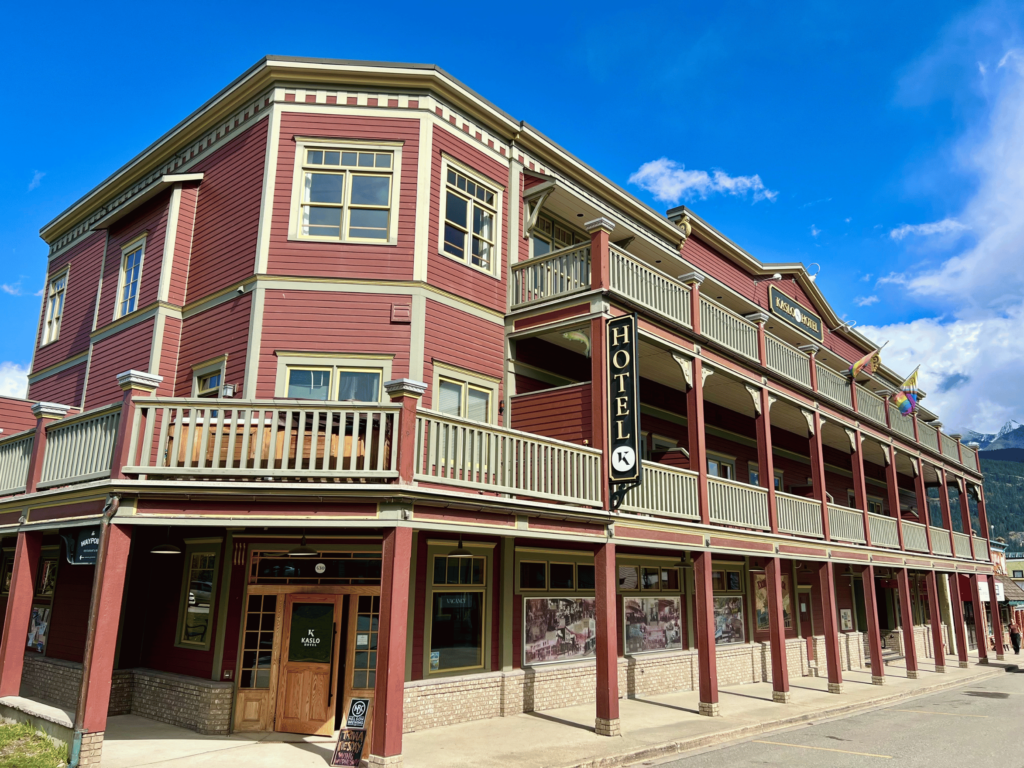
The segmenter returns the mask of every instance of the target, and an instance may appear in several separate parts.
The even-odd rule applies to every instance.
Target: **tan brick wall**
[[[102,732],[97,732],[93,733],[87,733],[83,735],[80,749],[78,766],[82,767],[95,766],[100,766],[104,733]]]
[[[25,655],[20,695],[33,700],[72,710],[76,708],[81,683],[82,667],[80,663],[44,657],[34,653]],[[132,686],[133,675],[131,670],[115,670],[112,675],[111,694],[108,710],[108,716],[128,714],[131,708]]]

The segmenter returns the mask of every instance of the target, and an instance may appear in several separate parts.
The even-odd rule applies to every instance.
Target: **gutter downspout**
[[[87,700],[90,681],[86,671],[91,669],[103,573],[109,537],[109,522],[119,509],[120,495],[114,494],[108,496],[102,512],[100,537],[91,596],[90,612],[88,621],[86,642],[83,658],[83,678],[80,688],[73,726],[73,738],[69,758],[68,768],[78,768],[83,737],[87,732],[84,728],[85,705]]]

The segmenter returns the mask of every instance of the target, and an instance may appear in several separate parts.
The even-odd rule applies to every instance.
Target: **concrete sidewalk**
[[[610,738],[593,734],[595,711],[593,704],[472,722],[409,734],[404,737],[404,764],[418,768],[523,768],[536,766],[594,768],[624,765],[732,740],[812,720],[821,720],[896,702],[914,696],[966,684],[1005,673],[1007,663],[979,666],[974,656],[968,669],[958,669],[955,657],[949,657],[945,674],[934,673],[932,665],[922,665],[919,680],[908,680],[903,666],[886,666],[886,685],[873,686],[869,670],[844,672],[845,691],[840,695],[828,694],[825,678],[798,678],[791,680],[792,700],[788,705],[772,703],[770,683],[736,686],[720,690],[721,718],[708,718],[697,715],[698,693],[682,692],[620,700],[622,736]],[[249,734],[224,737],[202,736],[183,729],[128,715],[109,718],[103,752],[104,768],[134,768],[138,766],[165,766],[169,768],[211,768],[236,765],[299,768],[327,766],[333,750],[334,738],[292,736],[285,734]]]

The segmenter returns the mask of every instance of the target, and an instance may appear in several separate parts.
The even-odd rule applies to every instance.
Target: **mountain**
[[[1024,424],[1011,418],[997,433],[982,433],[971,430],[966,431],[963,441],[965,443],[978,442],[981,450],[989,450],[1009,448],[1024,448]]]
[[[985,477],[984,486],[988,521],[994,528],[994,536],[1003,537],[1010,543],[1010,549],[1020,550],[1024,544],[1024,461],[1024,449],[1004,449],[984,452],[980,455],[982,471]]]

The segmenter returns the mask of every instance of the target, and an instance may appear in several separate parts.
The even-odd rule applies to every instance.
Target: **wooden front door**
[[[342,595],[290,594],[286,596],[277,701],[276,731],[329,736],[334,730],[336,699],[336,686],[339,644],[338,633],[341,624]]]

